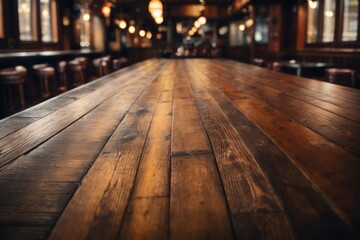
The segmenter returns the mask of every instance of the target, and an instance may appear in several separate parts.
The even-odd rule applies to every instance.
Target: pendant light
[[[103,15],[107,18],[110,16],[111,12],[111,4],[106,0],[105,1],[105,2],[103,6],[102,7],[101,11]]]

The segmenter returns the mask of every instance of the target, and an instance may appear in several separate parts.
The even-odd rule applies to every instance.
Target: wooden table
[[[179,60],[149,60],[121,70],[0,121],[0,239],[145,239],[323,239],[349,239],[359,237],[360,221],[360,90],[293,76],[227,60],[183,59]]]

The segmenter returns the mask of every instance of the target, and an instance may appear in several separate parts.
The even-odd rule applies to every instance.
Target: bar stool
[[[266,67],[266,64],[264,59],[254,58],[253,60],[253,64],[260,67]]]
[[[102,59],[100,58],[96,58],[95,60],[94,58],[92,62],[95,69],[95,76],[96,78],[100,77],[104,75],[102,69],[101,65]]]
[[[55,95],[53,90],[51,89],[54,89],[56,85],[56,79],[55,68],[50,66],[47,64],[36,64],[38,65],[33,65],[33,69],[36,76],[40,82],[40,86],[41,96],[43,100],[48,98],[51,96]]]
[[[68,89],[67,71],[67,65],[68,65],[66,61],[60,61],[58,65],[58,71],[59,75],[58,84],[58,91],[61,93],[66,92]]]
[[[85,57],[77,57],[73,60],[78,61],[82,68],[83,73],[84,83],[87,81],[87,76],[88,76],[87,72],[88,68],[87,67],[88,63],[88,59]]]
[[[7,112],[6,107],[7,109],[6,103],[8,100],[11,112],[15,112],[15,103],[14,105],[15,100],[13,95],[12,92],[12,86],[17,86],[19,93],[19,104],[21,109],[25,109],[25,103],[24,88],[24,84],[26,77],[27,73],[27,69],[25,67],[21,66],[17,66],[14,68],[9,68],[0,70],[0,85],[5,86],[2,89],[6,88],[7,92],[7,94],[3,94],[4,98],[4,108],[5,112]]]
[[[268,68],[271,70],[279,72],[281,72],[282,69],[281,64],[280,62],[274,61],[273,62],[269,62],[268,64]]]
[[[125,58],[121,57],[123,58],[117,58],[113,59],[112,63],[113,71],[119,70],[120,69],[126,66],[127,62],[128,62],[127,58]]]
[[[110,73],[112,70],[112,64],[111,66],[112,59],[111,55],[106,55],[108,56],[102,57],[102,62],[106,62],[104,63],[102,63],[104,69],[104,73],[105,75]]]
[[[355,70],[342,68],[328,68],[326,69],[325,70],[325,80],[331,83],[342,85],[344,86],[355,87]]]
[[[119,59],[113,59],[112,63],[112,67],[114,71],[121,69],[122,67]]]
[[[80,62],[76,60],[73,60],[68,62],[70,76],[71,76],[72,83],[72,87],[77,87],[84,84],[85,82],[85,78],[83,68]]]

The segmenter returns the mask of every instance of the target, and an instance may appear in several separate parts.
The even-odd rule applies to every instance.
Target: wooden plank
[[[171,184],[170,207],[170,239],[232,239],[233,235],[230,218],[219,175],[212,155],[199,155],[195,156],[190,156],[172,157],[171,162]]]
[[[169,205],[169,201],[168,197],[146,197],[144,198],[140,197],[136,198],[130,202],[126,216],[125,216],[123,229],[120,236],[120,239],[164,239],[168,239],[168,227],[169,221],[168,217]]]
[[[199,99],[197,102],[206,130],[209,135],[211,141],[225,189],[231,212],[235,214],[243,212],[259,212],[257,211],[267,212],[282,211],[282,206],[267,179],[259,167],[256,161],[250,153],[238,134],[231,124],[226,119],[221,111],[212,101]]]
[[[149,87],[131,109],[109,140],[107,144],[76,192],[50,235],[50,239],[57,239],[71,236],[70,239],[87,238],[113,238],[118,236],[130,195],[142,152],[138,149],[143,149],[146,137],[155,109],[160,97],[161,87],[160,90],[158,84],[154,84]],[[157,102],[150,99],[157,98]]]
[[[171,146],[172,156],[181,155],[201,154],[206,153],[211,153],[211,148],[206,134],[199,115],[197,108],[190,89],[188,84],[182,84],[181,87],[177,87],[178,82],[182,79],[176,78],[174,93],[174,103],[173,118],[172,137]]]
[[[47,101],[45,101],[25,110],[15,115],[15,117],[26,118],[41,118],[65,106],[75,101],[76,99],[75,97],[66,95],[59,95],[59,96],[52,98]],[[86,87],[83,92],[87,94],[92,91],[89,91]]]
[[[12,117],[10,118],[4,119],[0,121],[0,139],[5,137],[10,134],[24,127],[29,124],[39,119],[37,118],[24,118]]]
[[[147,141],[144,151],[140,166],[138,171],[137,178],[134,190],[134,197],[169,196],[169,188],[168,184],[169,180],[169,173],[170,159],[169,161],[170,153],[170,146],[171,116],[166,118],[159,118],[167,122],[159,122],[154,124],[153,120],[150,130]],[[161,131],[157,132],[158,127],[161,123],[169,127],[165,129],[162,128]],[[156,131],[159,135],[155,134]]]
[[[167,78],[164,84],[164,90],[161,95],[160,100],[156,108],[154,116],[152,120],[148,136],[136,177],[133,191],[124,220],[120,237],[122,239],[168,239],[169,222],[168,215],[169,217],[170,161],[170,139],[172,120],[173,78]],[[167,71],[173,67],[173,63],[165,69]]]

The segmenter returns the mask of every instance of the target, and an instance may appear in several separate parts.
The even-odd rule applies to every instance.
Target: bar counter
[[[152,59],[128,67],[96,80],[0,121],[0,239],[261,239],[359,239],[360,223],[360,90],[294,76],[228,60],[218,59],[182,59],[174,60]]]

